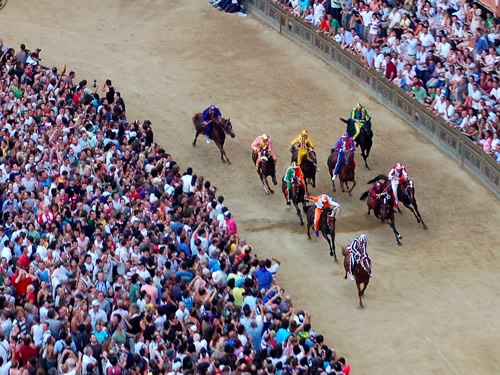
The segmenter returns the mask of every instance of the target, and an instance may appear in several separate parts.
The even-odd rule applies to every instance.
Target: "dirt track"
[[[275,256],[281,260],[280,281],[298,305],[313,313],[313,328],[326,334],[328,342],[349,359],[356,374],[491,374],[500,372],[498,353],[500,346],[500,300],[498,242],[500,211],[497,200],[489,192],[419,135],[372,98],[321,61],[251,17],[244,19],[214,11],[205,1],[185,0],[68,2],[41,0],[11,0],[0,14],[0,35],[8,45],[24,42],[30,47],[43,49],[44,64],[61,66],[65,63],[82,79],[102,81],[109,77],[125,98],[130,118],[151,118],[159,142],[175,155],[183,166],[194,166],[196,173],[208,176],[224,194],[242,233],[255,247],[260,256]],[[337,248],[363,231],[369,235],[369,251],[374,263],[374,277],[367,291],[364,310],[358,310],[355,284],[342,278],[342,265],[333,263],[324,241],[308,241],[294,214],[286,211],[282,195],[265,196],[251,162],[249,145],[256,135],[265,131],[272,136],[278,155],[281,175],[289,158],[289,140],[303,128],[309,129],[316,144],[322,167],[316,192],[332,192],[325,166],[330,147],[343,129],[337,118],[346,114],[359,100],[372,114],[376,138],[370,163],[373,170],[358,169],[358,185],[352,198],[337,193],[334,198],[343,204],[343,211],[338,221]],[[365,205],[356,198],[365,190],[365,181],[399,161],[407,166],[416,184],[417,196],[429,231],[420,228],[409,211],[397,216],[397,226],[403,236],[403,247],[397,247],[389,228],[366,216]],[[228,141],[227,152],[234,164],[229,167],[221,164],[214,145],[207,146],[202,138],[196,149],[191,146],[193,132],[190,119],[193,113],[212,103],[219,105],[224,115],[232,117],[237,139]]]

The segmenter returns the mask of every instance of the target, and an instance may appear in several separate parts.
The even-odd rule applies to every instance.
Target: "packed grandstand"
[[[237,226],[222,195],[203,177],[195,174],[192,168],[181,168],[172,155],[154,141],[152,123],[127,120],[125,101],[109,79],[101,87],[80,78],[72,71],[45,68],[40,65],[39,51],[29,51],[23,44],[17,52],[0,42],[0,203],[2,210],[0,221],[0,374],[112,374],[350,374],[350,365],[325,344],[324,337],[312,329],[310,314],[296,306],[276,281],[280,263],[277,259],[258,259],[251,245],[239,237]]]
[[[500,20],[490,11],[473,1],[441,1],[409,0],[396,2],[379,0],[370,2],[330,0],[273,0],[296,16],[316,26],[318,32],[328,35],[336,41],[346,50],[359,57],[368,68],[376,70],[447,122],[479,145],[485,153],[492,155],[500,164],[500,101],[499,75],[500,67]]]

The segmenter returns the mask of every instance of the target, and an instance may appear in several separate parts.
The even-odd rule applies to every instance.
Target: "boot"
[[[333,174],[332,179],[332,181],[336,181],[335,180],[337,176],[337,174]]]
[[[315,230],[315,234],[318,239],[319,237],[319,230]]]

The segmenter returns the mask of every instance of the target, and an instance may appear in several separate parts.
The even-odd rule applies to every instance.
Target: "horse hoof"
[[[222,159],[221,161],[222,163],[226,163],[226,160]]]
[[[271,188],[270,190],[270,194],[274,194],[274,192]]]
[[[352,197],[352,193],[349,191],[348,193],[350,197]]]
[[[426,230],[428,229],[427,225],[423,224],[423,229]]]
[[[398,243],[397,241],[398,246],[402,246],[402,243],[398,241]]]
[[[302,226],[304,226],[304,223],[302,222],[299,224]]]
[[[335,263],[338,263],[338,260],[336,256],[334,258]]]
[[[271,194],[269,192],[265,190],[265,194],[267,195]]]
[[[360,304],[359,307],[359,309],[364,309],[364,305],[362,304]]]

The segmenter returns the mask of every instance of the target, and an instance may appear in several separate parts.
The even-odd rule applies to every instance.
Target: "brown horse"
[[[338,175],[340,182],[341,192],[347,192],[351,197],[352,195],[351,193],[356,185],[355,172],[354,151],[348,151],[345,156]],[[336,151],[332,150],[331,154],[328,159],[327,164],[330,175],[330,177],[334,177],[333,176],[339,155]],[[336,192],[335,181],[332,181],[333,187],[333,191]],[[353,184],[349,190],[348,182],[352,182]]]
[[[333,210],[329,209],[322,212],[320,219],[320,230],[323,236],[329,245],[330,255],[334,257],[335,262],[338,261],[336,256],[335,245],[335,229],[336,221],[335,214]],[[314,226],[315,212],[315,205],[307,207],[304,206],[304,211],[306,212],[307,224],[307,234],[309,239],[311,239],[310,230],[311,227]]]
[[[402,238],[395,225],[394,205],[391,195],[386,188],[380,195],[379,202],[373,200],[368,191],[365,192],[361,195],[360,200],[365,200],[368,196],[367,206],[368,204],[368,210],[367,214],[370,215],[371,210],[373,210],[376,217],[380,219],[382,223],[387,223],[392,229],[396,239],[398,245],[402,245],[400,241]]]
[[[372,269],[371,268],[371,259],[367,254],[363,252],[363,254],[359,254],[359,261],[355,261],[352,271],[356,284],[358,292],[359,301],[359,305],[362,309],[364,306],[362,301],[362,297],[369,283],[371,276]],[[351,249],[348,247],[342,247],[342,254],[344,257],[344,264],[345,274],[344,279],[346,279],[350,268],[351,256]],[[361,284],[363,284],[363,288],[361,290]]]
[[[268,150],[263,150],[261,153],[259,166],[258,167],[257,172],[261,180],[262,184],[264,188],[265,194],[274,194],[274,192],[269,185],[268,181],[268,177],[270,176],[274,185],[277,185],[275,166],[274,160],[272,156]],[[252,152],[252,159],[255,165],[258,157],[258,152]]]
[[[290,199],[294,205],[298,217],[301,225],[304,225],[303,219],[299,208],[299,204],[302,204],[304,211],[306,202],[305,197],[306,193],[299,180],[295,177],[292,178],[291,185],[292,191],[290,197]],[[282,182],[282,191],[286,201],[287,197],[287,183],[283,177]],[[291,208],[287,205],[287,209]]]
[[[317,169],[317,158],[314,149],[309,149],[306,155],[302,158],[300,167],[304,175],[306,186],[307,189],[307,184],[311,185],[314,189],[316,187],[315,180]],[[298,156],[298,151],[295,147],[291,147],[291,154],[292,152],[291,162],[297,162]]]
[[[399,184],[397,193],[399,202],[400,202],[413,213],[417,221],[417,223],[422,224],[424,229],[427,230],[427,227],[419,211],[419,210],[415,195],[415,186],[413,180],[408,180],[406,184]],[[393,191],[389,180],[386,175],[381,174],[376,177],[367,183],[372,183],[376,181],[382,181],[387,191]],[[401,210],[398,210],[399,213],[402,213]]]
[[[219,119],[212,120],[213,125],[210,136],[210,139],[214,141],[220,152],[221,156],[221,160],[224,164],[227,160],[228,165],[232,164],[231,163],[224,149],[224,145],[227,133],[231,138],[235,138],[235,137],[230,119],[219,118]],[[205,130],[201,121],[201,113],[197,113],[193,116],[192,120],[195,130],[195,135],[192,145],[196,146],[197,137]]]

